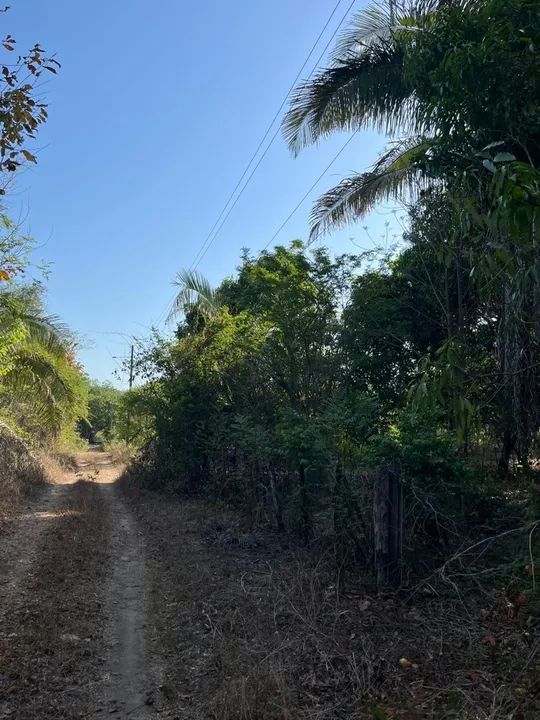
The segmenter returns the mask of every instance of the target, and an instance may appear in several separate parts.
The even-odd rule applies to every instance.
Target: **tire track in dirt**
[[[0,636],[2,632],[2,621],[17,600],[19,587],[22,582],[31,575],[36,559],[41,539],[48,525],[57,519],[57,511],[69,491],[65,484],[53,485],[45,485],[38,497],[33,499],[27,504],[25,512],[17,516],[13,523],[13,527],[0,537]]]
[[[73,720],[85,717],[93,687],[101,683],[101,597],[104,553],[101,549],[107,536],[107,523],[95,484],[84,480],[79,473],[58,468],[54,472],[55,484],[45,485],[37,498],[27,504],[26,510],[9,518],[10,530],[0,541],[2,545],[0,582],[2,605],[0,615],[0,717],[11,720],[52,719]]]
[[[147,650],[147,639],[148,615],[146,566],[143,540],[135,519],[117,493],[113,485],[100,484],[100,488],[112,516],[112,526],[109,549],[110,562],[109,577],[107,583],[106,614],[108,621],[106,636],[109,653],[104,691],[105,706],[109,715],[114,714],[136,720],[148,718],[154,685]]]

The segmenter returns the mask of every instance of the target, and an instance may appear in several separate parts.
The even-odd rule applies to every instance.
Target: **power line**
[[[260,142],[224,206],[217,219],[198,251],[191,265],[190,270],[196,269],[210,248],[262,162],[279,133],[280,127],[277,128],[271,139],[231,206],[228,207],[230,203],[245,177],[271,130],[275,122],[283,108],[321,38],[343,0],[339,0],[334,7],[328,19],[323,27],[289,89]],[[313,66],[307,78],[308,79],[312,76],[357,0],[351,0],[339,22]],[[176,297],[176,292],[158,317],[157,323],[159,326],[168,315]],[[305,199],[305,196],[283,225],[283,227]],[[348,144],[348,141],[328,167],[336,160]],[[323,176],[320,176],[306,195],[306,197],[320,180]]]
[[[309,53],[271,122],[264,136],[252,157],[209,234],[199,249],[189,269],[196,269],[219,234],[222,228],[244,192],[275,140],[281,128],[277,128],[257,163],[253,168],[247,179],[231,206],[227,208],[247,173],[283,108],[309,60],[314,50],[342,1],[340,0],[335,7]],[[351,0],[338,25],[317,59],[307,79],[310,78],[351,10],[356,0]]]
[[[318,184],[349,145],[360,130],[356,130],[347,140],[337,153],[334,156],[296,205],[291,211],[261,251],[262,252],[268,248],[298,210]],[[172,305],[173,299],[167,306],[165,313]],[[164,316],[163,312],[160,317]]]
[[[342,1],[338,0],[324,26],[314,43],[297,75],[278,109],[272,119],[267,129],[239,179],[227,200],[216,221],[212,227],[196,255],[191,267],[193,267],[197,261],[199,255],[213,233],[227,209],[228,206],[238,189],[269,134],[275,122],[282,110],[289,96],[305,67],[314,50],[321,38]]]
[[[352,141],[358,132],[357,129],[345,143],[306,192],[302,198],[293,209],[282,223],[268,242],[263,248],[262,251],[266,250],[276,238],[289,221],[301,206],[335,162],[341,155]]]
[[[156,325],[159,326],[164,320],[168,318],[171,313],[176,297],[178,293],[176,291],[168,302],[166,306],[162,312],[161,312],[156,321]]]
[[[105,347],[106,350],[110,357],[118,368],[123,372],[125,370],[119,361],[119,359],[124,359],[122,358],[118,358],[118,356],[113,356],[108,347]]]

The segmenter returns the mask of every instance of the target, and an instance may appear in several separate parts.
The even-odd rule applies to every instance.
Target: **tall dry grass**
[[[17,436],[6,424],[0,422],[0,519],[8,512],[12,511],[21,501],[25,497],[29,495],[38,487],[47,481],[47,472],[41,461],[22,439]]]

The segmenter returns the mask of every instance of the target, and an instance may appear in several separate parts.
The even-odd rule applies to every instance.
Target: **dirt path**
[[[114,485],[122,471],[106,453],[89,452],[76,455],[74,469],[59,472],[55,484],[48,485],[11,523],[10,529],[0,537],[0,718],[27,720],[34,718],[100,718],[112,716],[137,720],[149,716],[154,688],[152,666],[147,651],[147,587],[144,545],[136,521]]]
[[[104,627],[104,638],[106,649],[106,658],[103,676],[103,686],[100,691],[102,707],[98,708],[94,716],[115,715],[136,720],[148,717],[153,695],[152,666],[147,653],[147,583],[144,544],[135,519],[122,499],[115,485],[121,470],[106,453],[91,452],[77,456],[77,465],[80,471],[89,472],[96,482],[110,521],[110,529],[107,541],[108,568],[105,580]]]
[[[75,478],[66,476],[61,484],[50,484],[41,489],[37,497],[27,501],[25,508],[12,522],[12,526],[0,539],[1,546],[0,561],[0,628],[4,617],[13,604],[19,592],[20,586],[31,573],[36,560],[36,556],[40,541],[49,524],[53,523],[58,517],[59,509],[68,491],[68,484],[75,482]]]
[[[129,717],[135,720],[147,717],[153,689],[146,654],[147,600],[146,569],[143,543],[135,521],[118,495],[114,487],[110,485],[99,485],[113,519],[109,549],[111,561],[107,587],[106,614],[108,621],[106,635],[109,653],[105,692],[106,706],[109,713],[117,713],[122,717]]]
[[[497,603],[487,617],[482,612],[465,616],[452,598],[427,596],[410,605],[397,598],[368,597],[360,585],[337,586],[331,563],[325,569],[318,556],[295,551],[280,534],[253,533],[240,514],[196,499],[188,501],[145,492],[125,481],[123,494],[116,483],[122,470],[104,453],[79,453],[75,465],[11,520],[11,529],[0,536],[0,720],[103,720],[110,717],[125,720],[197,720],[351,719],[424,720],[441,717],[441,697],[450,697],[446,717],[532,720],[540,716],[537,667],[539,647],[534,616],[524,627],[500,617]],[[483,681],[471,687],[471,668],[481,668]],[[415,666],[403,668],[400,658],[414,658]],[[494,652],[492,636],[503,652]],[[455,697],[463,698],[456,711]]]

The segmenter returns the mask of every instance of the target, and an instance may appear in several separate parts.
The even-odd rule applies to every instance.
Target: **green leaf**
[[[500,152],[496,154],[494,158],[494,162],[508,162],[516,160],[515,156],[510,153],[506,152]]]

